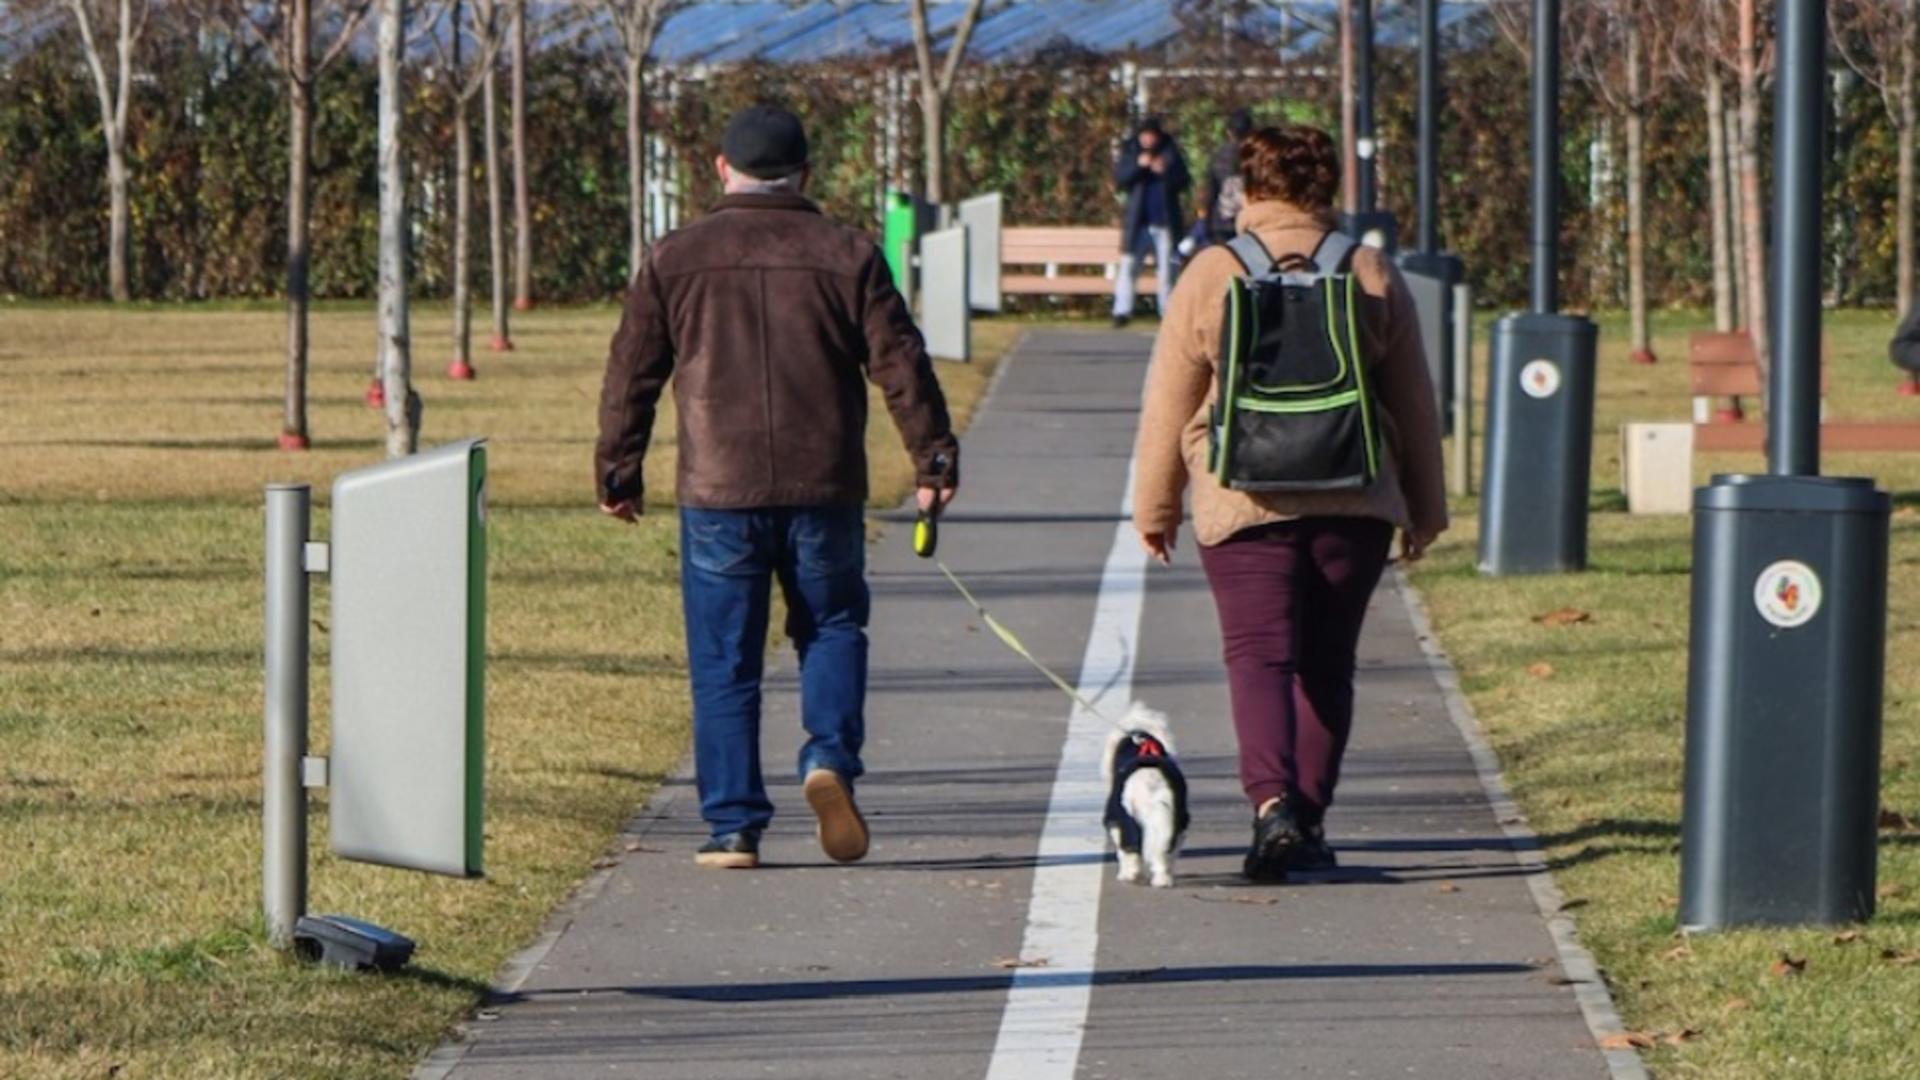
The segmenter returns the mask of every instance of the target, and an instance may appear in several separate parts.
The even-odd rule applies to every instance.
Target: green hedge
[[[281,289],[286,115],[280,76],[256,48],[160,34],[144,45],[130,129],[133,218],[132,278],[137,296],[173,299],[274,296]],[[98,112],[70,31],[50,36],[0,69],[0,293],[37,297],[97,297],[105,294],[106,197]],[[1108,180],[1112,140],[1129,122],[1129,103],[1108,59],[1054,55],[1022,68],[970,68],[950,108],[950,188],[958,194],[1005,192],[1012,223],[1112,223],[1119,207]],[[618,293],[626,275],[624,97],[605,60],[560,48],[539,53],[530,72],[529,115],[537,295],[545,299],[596,299]],[[1517,51],[1487,32],[1454,40],[1447,62],[1442,239],[1466,259],[1482,300],[1496,306],[1525,299],[1527,218],[1526,75]],[[717,196],[711,165],[718,129],[732,110],[755,99],[782,99],[805,117],[816,149],[815,195],[831,214],[873,225],[882,183],[878,129],[886,68],[877,63],[788,68],[752,65],[725,70],[653,97],[651,124],[675,148],[690,216]],[[374,71],[352,57],[328,72],[318,87],[312,287],[320,297],[367,297],[375,284]],[[1838,303],[1884,303],[1893,291],[1893,136],[1875,93],[1843,79],[1830,164],[1829,288]],[[1564,98],[1563,294],[1571,305],[1615,306],[1624,295],[1623,147],[1585,89],[1570,84]],[[1709,295],[1704,114],[1697,92],[1669,90],[1648,122],[1650,294],[1665,304],[1699,304]],[[1265,82],[1187,78],[1154,82],[1153,104],[1179,134],[1197,173],[1221,137],[1224,112],[1247,103],[1264,118],[1337,122],[1337,90],[1330,79],[1304,75]],[[414,194],[416,283],[423,296],[448,291],[453,131],[446,79],[413,69],[407,117]],[[1380,50],[1381,197],[1412,236],[1414,66],[1410,52]],[[1596,133],[1613,146],[1613,181],[1595,193],[1591,163]],[[918,172],[918,108],[908,105],[901,145],[906,168]],[[475,273],[485,279],[485,229],[476,231]]]

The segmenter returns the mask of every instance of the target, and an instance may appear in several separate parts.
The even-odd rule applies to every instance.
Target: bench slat
[[[1112,295],[1115,289],[1115,281],[1099,275],[1075,274],[1052,277],[1028,274],[1006,274],[1001,277],[1001,290],[1003,294],[1022,295]],[[1136,276],[1137,291],[1148,293],[1157,292],[1157,280],[1154,274],[1149,273]]]
[[[1920,424],[1905,422],[1845,422],[1824,424],[1820,428],[1821,448],[1827,452],[1920,452]],[[1694,425],[1695,452],[1764,452],[1767,428],[1762,423]]]

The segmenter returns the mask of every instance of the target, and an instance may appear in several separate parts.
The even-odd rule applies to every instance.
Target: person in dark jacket
[[[1155,257],[1159,311],[1164,315],[1170,299],[1174,279],[1173,250],[1176,234],[1184,231],[1184,199],[1192,180],[1179,148],[1157,118],[1148,118],[1124,143],[1113,169],[1116,186],[1126,197],[1121,234],[1121,260],[1116,287],[1113,314],[1115,327],[1127,325],[1136,302],[1135,278],[1142,257],[1150,250]]]
[[[780,584],[800,665],[805,742],[798,765],[823,851],[837,861],[855,861],[866,854],[869,833],[853,799],[853,783],[862,773],[869,595],[864,575],[868,377],[879,386],[915,466],[920,507],[945,505],[957,488],[959,449],[929,355],[878,247],[867,234],[827,219],[802,193],[808,180],[807,141],[797,117],[783,109],[755,105],[731,119],[716,164],[727,193],[708,216],[660,240],[632,284],[610,352],[600,407],[595,479],[603,512],[630,523],[643,511],[645,459],[659,399],[671,377],[676,405],[681,578],[694,715],[695,760],[701,809],[712,835],[695,860],[706,867],[753,867],[773,809],[762,780],[759,752],[761,681],[772,582]]]
[[[1889,359],[1896,366],[1915,378],[1920,378],[1920,304],[1905,314],[1889,344]]]

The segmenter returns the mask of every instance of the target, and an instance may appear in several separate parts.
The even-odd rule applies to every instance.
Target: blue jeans
[[[760,755],[761,684],[770,613],[771,584],[778,580],[788,609],[786,629],[800,660],[803,726],[809,736],[797,762],[801,776],[814,767],[832,769],[851,781],[861,775],[870,601],[864,574],[865,545],[863,512],[857,505],[739,510],[681,509],[682,586],[694,712],[695,761],[702,814],[715,837],[764,830],[774,814],[762,778]]]

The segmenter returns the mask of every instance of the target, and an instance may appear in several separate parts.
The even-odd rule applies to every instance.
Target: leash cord
[[[1110,724],[1114,723],[1091,703],[1074,687],[1034,655],[1015,634],[997,620],[947,566],[944,561],[935,559],[935,565],[994,634],[1015,653],[1023,658],[1089,714]]]

